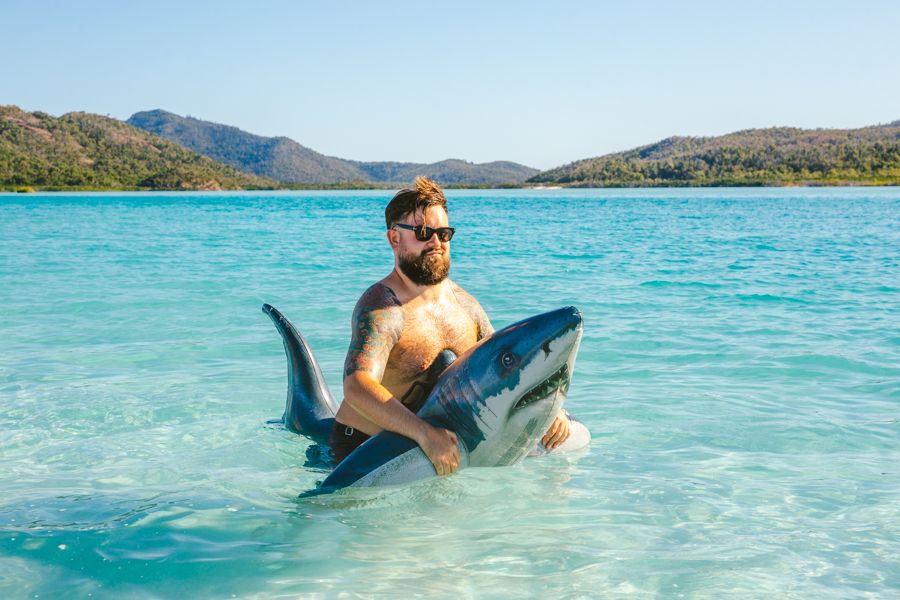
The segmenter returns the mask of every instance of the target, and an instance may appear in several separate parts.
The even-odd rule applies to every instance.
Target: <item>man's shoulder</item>
[[[468,303],[472,302],[476,302],[475,298],[459,285],[453,281],[447,278],[447,283],[450,289],[459,301]]]
[[[449,285],[452,292],[458,303],[474,322],[478,328],[478,340],[490,334],[494,331],[489,319],[483,308],[477,300],[460,286],[454,282],[448,280]]]
[[[395,308],[400,309],[402,304],[393,290],[382,281],[379,281],[368,288],[361,296],[356,305],[355,312],[369,312],[375,310],[383,310]]]

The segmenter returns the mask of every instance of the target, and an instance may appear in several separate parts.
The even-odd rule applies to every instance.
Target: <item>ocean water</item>
[[[282,342],[259,306],[266,301],[281,309],[307,337],[337,398],[350,314],[358,295],[393,266],[381,219],[389,192],[0,195],[0,598],[62,598],[395,597],[882,598],[900,593],[900,189],[803,189],[450,191],[454,279],[479,299],[497,327],[567,303],[580,307],[586,326],[567,405],[594,434],[591,447],[572,455],[530,459],[514,467],[465,470],[450,477],[345,497],[296,498],[326,475],[304,465],[308,441],[266,421],[282,414],[286,383]]]

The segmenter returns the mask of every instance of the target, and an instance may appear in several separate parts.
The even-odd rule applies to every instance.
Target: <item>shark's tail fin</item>
[[[282,420],[289,429],[312,438],[317,441],[327,443],[337,410],[337,406],[326,384],[320,369],[305,339],[282,313],[267,303],[261,309],[270,317],[283,340],[288,366],[288,384],[285,410]]]

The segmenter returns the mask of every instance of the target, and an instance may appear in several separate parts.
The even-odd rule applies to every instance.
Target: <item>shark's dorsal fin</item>
[[[285,411],[282,420],[289,429],[308,436],[319,442],[327,443],[338,407],[326,384],[320,368],[307,342],[295,327],[279,310],[268,304],[264,304],[262,310],[270,317],[283,340],[288,365],[288,385]]]

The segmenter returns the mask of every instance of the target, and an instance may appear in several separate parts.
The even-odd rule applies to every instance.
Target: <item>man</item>
[[[365,440],[382,430],[390,430],[416,441],[431,461],[439,475],[448,475],[459,468],[459,457],[456,435],[452,431],[432,426],[414,414],[434,383],[436,361],[445,349],[459,356],[481,339],[494,332],[489,319],[477,301],[460,287],[447,278],[450,266],[450,241],[455,231],[449,224],[446,199],[439,185],[423,177],[417,177],[414,189],[402,189],[392,198],[385,211],[388,241],[394,254],[394,269],[389,275],[366,290],[355,307],[352,319],[352,339],[346,358],[343,387],[344,395],[330,439],[335,466]],[[549,449],[558,446],[569,437],[569,420],[561,411],[541,440]]]

